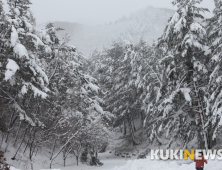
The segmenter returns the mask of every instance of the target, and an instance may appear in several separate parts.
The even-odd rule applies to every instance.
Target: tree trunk
[[[33,170],[33,162],[32,157],[34,152],[35,146],[36,145],[33,146],[35,138],[35,132],[33,138],[33,139],[30,144],[29,155],[30,162],[32,170]]]
[[[120,124],[119,129],[120,127],[120,131],[122,134],[122,128]]]
[[[198,79],[194,78],[194,91],[195,95],[194,98],[197,102],[197,106],[196,107],[198,114],[199,112],[201,124],[204,137],[205,147],[206,150],[208,150],[208,146],[207,133],[205,129],[204,119],[203,114],[204,114],[204,110],[202,105],[199,93],[199,90],[197,80]]]
[[[66,162],[66,158],[63,158],[63,165],[65,168]]]
[[[35,156],[37,156],[38,150],[38,146],[36,150]]]
[[[27,148],[32,134],[31,135],[32,132],[33,126],[30,130],[29,134],[28,141],[26,144],[25,148],[23,152],[23,155],[25,153]]]
[[[29,143],[29,138],[26,144],[25,148],[23,152],[24,155],[25,153]]]
[[[133,146],[137,145],[137,143],[135,139],[133,126],[132,125],[131,118],[128,118],[129,128],[130,128],[131,136],[133,144]]]
[[[52,152],[50,158],[51,162],[50,160],[50,170],[52,167],[52,158],[54,153],[56,142],[56,138],[54,141]]]
[[[126,135],[127,131],[126,133],[126,120],[124,120],[124,125],[123,123],[124,129],[124,133],[122,134]]]
[[[97,160],[98,157],[98,152],[97,150],[95,156]]]
[[[77,165],[78,167],[78,162],[79,158],[80,157],[76,156]]]
[[[22,141],[21,141],[20,145],[17,150],[14,156],[12,156],[14,157],[10,159],[14,160],[19,150],[20,149],[25,137],[27,130],[29,125],[28,125],[25,130]]]
[[[16,133],[15,140],[13,145],[14,147],[17,141],[18,137],[18,135],[21,127],[21,123],[23,122],[20,121],[18,129]]]
[[[9,135],[11,127],[13,116],[14,118],[14,112],[15,114],[14,110],[13,113],[11,115],[9,125],[7,131],[5,142],[6,144],[8,141]]]
[[[2,136],[1,145],[0,146],[1,146],[4,140],[5,133],[2,132],[3,135]]]
[[[132,125],[135,133],[136,129],[136,128],[133,120],[132,121]]]
[[[7,149],[9,145],[11,140],[13,139],[11,138],[7,143],[5,150],[6,153],[7,151]]]

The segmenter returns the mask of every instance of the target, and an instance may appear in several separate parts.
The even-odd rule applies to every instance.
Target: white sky
[[[91,25],[107,23],[115,21],[123,16],[127,16],[131,13],[150,5],[155,7],[177,9],[171,5],[172,0],[31,0],[32,4],[31,8],[37,20],[37,23],[43,23],[51,21],[61,21],[76,22],[86,24],[91,24]],[[202,7],[208,7],[211,11],[214,7],[213,0],[203,0]],[[206,16],[210,16],[210,14],[206,14]],[[4,3],[7,0],[3,0]]]

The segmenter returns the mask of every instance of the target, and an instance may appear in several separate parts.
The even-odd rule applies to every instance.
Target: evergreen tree
[[[9,112],[12,117],[4,117],[3,126],[5,126],[9,129],[11,129],[18,119],[26,122],[32,126],[35,126],[40,123],[33,113],[27,112],[31,100],[38,100],[38,98],[46,99],[48,90],[47,86],[48,84],[48,78],[46,74],[39,64],[39,59],[37,54],[36,56],[36,52],[39,48],[44,46],[43,42],[39,39],[35,33],[34,25],[31,22],[30,17],[31,15],[28,9],[29,1],[9,1],[8,2],[10,10],[10,14],[7,16],[1,15],[2,23],[1,28],[1,58],[0,56],[1,66],[0,78],[1,86],[0,90],[1,96],[1,100],[2,108],[4,108],[3,113]]]
[[[206,114],[209,118],[209,120],[207,124],[209,131],[209,135],[208,139],[211,146],[215,144],[215,140],[218,134],[219,127],[220,127],[222,122],[221,115],[221,107],[222,95],[221,91],[222,87],[221,85],[222,71],[221,67],[222,65],[222,55],[221,51],[222,37],[221,31],[222,31],[221,27],[222,11],[222,1],[220,0],[214,0],[215,6],[215,8],[213,12],[213,17],[207,20],[208,23],[207,28],[209,36],[209,43],[212,50],[212,56],[210,62],[210,69],[211,73],[209,77],[208,91],[209,93],[205,100],[206,100],[207,105],[206,110]]]
[[[96,56],[93,61],[94,63],[100,61],[96,65],[95,71],[101,85],[105,90],[105,104],[107,109],[116,116],[114,123],[114,127],[122,127],[123,124],[123,134],[129,136],[130,140],[133,145],[138,144],[141,139],[137,139],[135,132],[139,129],[137,128],[142,128],[143,121],[145,117],[145,111],[147,107],[147,103],[150,98],[148,99],[147,91],[152,89],[147,87],[151,78],[149,80],[151,69],[151,65],[156,61],[153,54],[154,50],[142,41],[139,44],[135,45],[124,42],[115,42],[111,49],[106,49],[104,53],[100,54],[94,53]],[[136,127],[134,122],[138,120],[142,122],[140,127]],[[152,76],[156,77],[155,72]],[[157,69],[155,67],[153,71]]]
[[[52,162],[62,150],[68,154],[65,150],[78,141],[77,134],[82,133],[86,134],[87,143],[84,147],[91,147],[95,146],[98,150],[101,144],[106,142],[108,130],[106,132],[106,121],[111,121],[112,115],[108,112],[104,112],[100,104],[104,102],[99,98],[100,90],[97,80],[86,73],[84,67],[87,60],[77,52],[75,47],[67,45],[69,37],[67,36],[60,41],[56,35],[56,31],[62,30],[59,28],[55,28],[52,23],[47,24],[46,28],[40,30],[36,30],[34,17],[29,9],[30,1],[26,0],[8,0],[10,11],[7,17],[2,10],[2,3],[0,3],[1,44],[0,67],[0,81],[1,85],[0,92],[1,107],[0,112],[1,113],[0,128],[4,135],[1,142],[7,142],[5,150],[7,150],[11,140],[17,149],[14,154],[12,160],[16,159],[17,154],[23,149],[23,144],[25,144],[24,153],[28,151],[31,167],[33,170],[33,157],[35,152],[40,148],[48,145],[52,146],[52,150],[50,160]],[[100,144],[99,139],[94,135],[101,132],[102,135]],[[59,148],[59,152],[55,154],[55,148]],[[86,132],[92,130],[92,136]],[[96,141],[98,145],[94,145],[91,141]],[[101,125],[94,126],[97,122]]]
[[[197,89],[194,89],[195,83],[200,77],[206,80],[200,83],[202,86],[206,85],[207,79],[207,75],[208,71],[206,65],[210,51],[207,45],[207,34],[205,28],[195,20],[204,18],[200,13],[208,10],[195,6],[203,0],[176,0],[172,3],[178,7],[178,9],[170,19],[162,37],[159,40],[159,47],[163,48],[165,52],[165,56],[160,61],[166,71],[163,76],[165,78],[160,90],[160,95],[163,96],[154,112],[153,117],[150,123],[152,123],[152,127],[149,127],[150,139],[152,140],[166,132],[166,138],[171,132],[169,143],[169,148],[174,139],[179,139],[186,148],[187,143],[196,136],[198,136],[198,141],[205,141],[205,147],[208,148],[206,138],[206,132],[204,128],[204,123],[202,117],[204,113],[203,110],[203,105],[195,101],[194,95]],[[203,93],[200,100],[203,101]],[[200,135],[203,131],[204,137]]]

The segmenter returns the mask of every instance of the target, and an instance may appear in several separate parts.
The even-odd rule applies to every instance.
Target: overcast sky
[[[172,0],[31,0],[32,4],[31,8],[37,20],[37,23],[43,23],[51,21],[62,21],[75,22],[92,25],[101,24],[112,22],[120,18],[125,15],[126,17],[131,13],[150,5],[154,7],[177,9],[171,5]],[[211,11],[214,7],[213,0],[204,0],[201,6],[209,8]],[[4,3],[7,0],[3,0]],[[207,16],[211,16],[208,13]]]

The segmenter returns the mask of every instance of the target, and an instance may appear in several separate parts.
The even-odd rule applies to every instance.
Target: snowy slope
[[[78,50],[82,52],[86,55],[90,52],[95,49],[99,49],[100,51],[104,47],[108,47],[112,42],[114,40],[121,38],[129,40],[129,41],[138,42],[141,38],[146,41],[150,44],[155,40],[161,36],[169,18],[170,18],[175,11],[168,9],[155,8],[150,6],[133,13],[129,16],[121,18],[115,22],[104,25],[94,26],[90,26],[82,25],[77,23],[59,22],[55,22],[55,26],[61,27],[65,29],[67,33],[71,34],[72,36],[70,44],[75,44]],[[62,30],[59,34],[60,38],[66,32]]]

